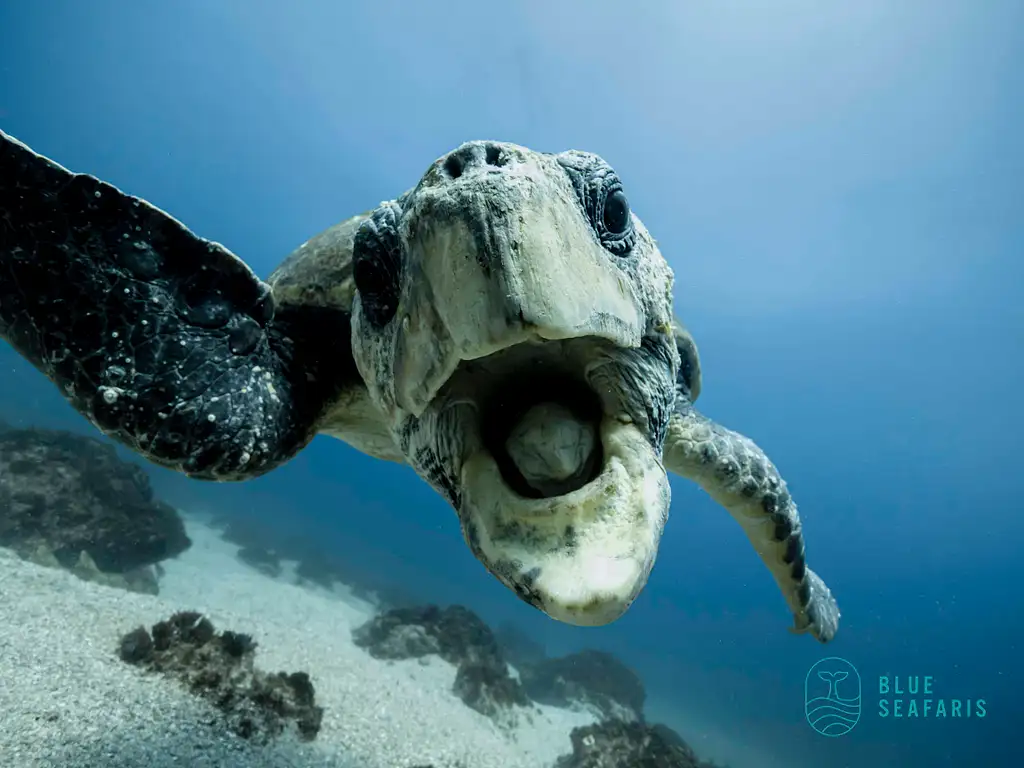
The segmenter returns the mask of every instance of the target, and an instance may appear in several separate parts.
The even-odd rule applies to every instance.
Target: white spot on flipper
[[[216,421],[216,415],[212,413],[211,413],[207,415],[207,421],[212,423]]]
[[[100,386],[98,390],[105,403],[112,405],[117,402],[118,398],[124,391],[116,387]]]

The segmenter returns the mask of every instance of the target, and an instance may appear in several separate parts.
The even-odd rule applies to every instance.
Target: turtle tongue
[[[580,419],[566,406],[552,402],[541,402],[528,409],[512,428],[505,443],[506,452],[525,483],[542,497],[559,496],[582,487],[591,477],[599,452],[596,426]]]

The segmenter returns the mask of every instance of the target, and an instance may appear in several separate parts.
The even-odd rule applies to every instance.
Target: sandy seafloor
[[[235,558],[237,548],[196,517],[185,517],[193,546],[177,559],[165,561],[159,596],[141,595],[82,581],[65,571],[35,566],[0,548],[0,767],[9,768],[56,766],[67,768],[165,767],[310,768],[408,768],[431,765],[435,768],[546,768],[570,749],[569,733],[573,727],[593,721],[587,715],[541,706],[513,732],[503,732],[492,721],[467,707],[451,691],[456,668],[437,658],[394,662],[377,661],[351,643],[351,630],[374,614],[370,604],[264,576]],[[149,626],[179,610],[202,610],[218,628],[250,633],[257,641],[256,666],[269,671],[309,671],[319,703],[325,710],[322,729],[315,741],[306,744],[289,737],[259,748],[220,727],[213,709],[169,679],[133,668],[117,658],[119,636],[139,625]]]

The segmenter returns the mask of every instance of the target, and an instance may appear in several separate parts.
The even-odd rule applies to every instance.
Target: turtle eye
[[[610,252],[621,257],[629,256],[635,244],[636,234],[628,201],[617,175],[605,161],[593,154],[571,150],[558,156],[559,163],[568,176],[579,201],[603,247]]]
[[[375,210],[372,215],[360,225],[353,242],[353,277],[356,289],[360,296],[363,313],[372,325],[379,329],[387,325],[397,313],[400,295],[402,266],[402,252],[397,229],[400,210],[396,203],[388,203]]]
[[[603,216],[603,222],[608,233],[614,235],[623,235],[627,230],[630,223],[630,211],[627,199],[621,188],[615,188],[608,191],[605,198]]]
[[[610,172],[596,179],[595,202],[595,219],[599,222],[596,227],[603,246],[608,250],[619,256],[628,256],[635,243],[635,233],[628,201],[620,183],[613,173]]]

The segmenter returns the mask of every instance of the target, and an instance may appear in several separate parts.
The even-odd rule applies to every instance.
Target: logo
[[[877,692],[877,700],[868,703],[877,705],[876,713],[879,718],[956,720],[971,721],[985,718],[989,712],[986,698],[968,698],[961,695],[948,695],[943,681],[932,675],[921,674],[921,670],[912,670],[910,674],[894,674],[886,668],[883,674],[872,675],[867,697],[872,698],[872,690]],[[864,693],[860,674],[853,664],[841,657],[827,657],[814,664],[805,676],[805,718],[814,731],[826,737],[837,737],[849,733],[861,719]]]
[[[838,737],[849,733],[860,720],[862,707],[862,685],[860,675],[852,663],[840,657],[828,657],[820,660],[811,667],[805,678],[805,717],[811,728],[823,736]]]

